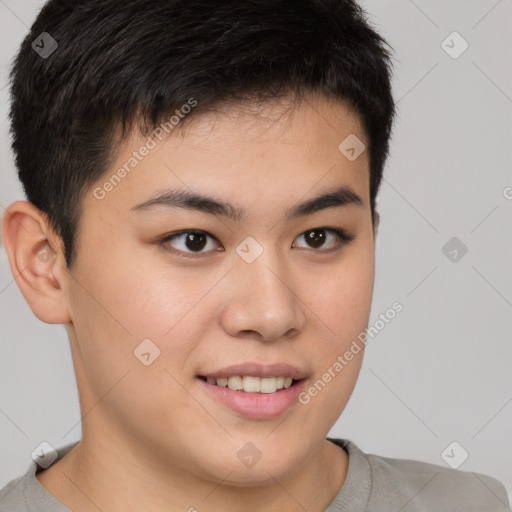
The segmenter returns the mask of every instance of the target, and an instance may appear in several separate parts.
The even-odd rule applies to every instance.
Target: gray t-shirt
[[[422,462],[411,460],[388,458],[362,452],[355,444],[347,440],[326,438],[346,450],[349,456],[349,466],[344,484],[325,512],[496,512],[510,511],[506,490],[498,480],[486,475],[458,470]],[[34,476],[42,469],[33,460],[26,474],[11,481],[0,492],[0,512],[71,512],[67,508],[45,489]],[[59,460],[78,443],[74,442],[58,449]]]

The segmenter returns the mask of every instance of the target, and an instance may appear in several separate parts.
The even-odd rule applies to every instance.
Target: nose
[[[229,281],[226,291],[229,295],[221,314],[221,320],[224,330],[234,337],[256,338],[265,341],[271,341],[295,336],[302,330],[306,320],[304,312],[305,306],[300,297],[298,277],[283,261],[266,249],[254,262],[248,263],[240,258],[236,259],[232,270],[229,274]]]

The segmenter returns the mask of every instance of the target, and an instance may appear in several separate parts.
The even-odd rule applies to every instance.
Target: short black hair
[[[391,87],[391,47],[369,24],[365,11],[353,0],[50,0],[42,8],[14,59],[10,74],[11,100],[10,118],[13,150],[18,173],[28,200],[45,214],[50,226],[62,239],[68,269],[73,265],[83,195],[106,172],[115,155],[116,144],[125,139],[136,124],[143,135],[193,98],[197,105],[186,118],[250,98],[261,101],[287,97],[299,98],[314,91],[349,103],[361,118],[368,141],[372,219],[385,161],[387,157],[395,110]]]

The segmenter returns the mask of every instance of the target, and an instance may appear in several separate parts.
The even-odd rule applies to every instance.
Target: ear
[[[374,231],[374,237],[376,237],[378,232],[378,228],[380,223],[380,215],[378,211],[374,211],[374,227],[373,225]]]
[[[64,285],[65,261],[60,238],[54,235],[47,223],[46,216],[32,204],[26,201],[15,201],[5,210],[2,221],[2,238],[6,251],[11,271],[19,288],[34,314],[45,323],[54,324],[64,324],[70,322],[70,316],[68,311]]]

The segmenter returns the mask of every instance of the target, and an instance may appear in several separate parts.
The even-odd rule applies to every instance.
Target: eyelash
[[[353,241],[356,237],[353,235],[346,233],[343,229],[324,227],[318,227],[307,230],[298,236],[302,236],[311,231],[325,231],[334,233],[338,240],[336,247],[326,250],[310,248],[313,251],[319,253],[330,253],[338,250]],[[206,231],[193,229],[189,229],[170,234],[161,239],[160,242],[162,245],[182,235],[191,233],[198,234],[203,234],[219,243],[218,239]],[[177,254],[186,258],[198,258],[206,256],[213,251],[203,252],[186,252],[172,248],[166,248],[167,251]]]

